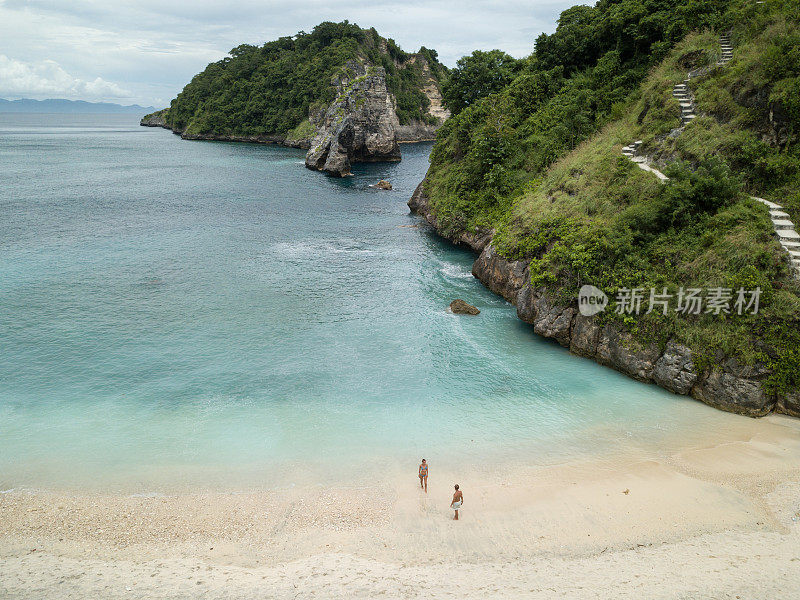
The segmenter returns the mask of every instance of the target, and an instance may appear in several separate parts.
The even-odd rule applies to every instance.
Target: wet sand
[[[304,486],[293,489],[239,493],[212,491],[140,496],[81,492],[15,490],[0,494],[0,598],[224,598],[449,597],[458,593],[469,597],[668,598],[800,598],[800,422],[778,416],[757,421],[744,419],[736,432],[714,434],[706,444],[693,444],[657,459],[637,460],[637,452],[542,468],[506,465],[456,473],[437,471],[433,462],[427,496],[419,488],[415,474],[388,473],[372,488]],[[460,521],[454,523],[448,507],[454,480],[460,483],[466,498]]]

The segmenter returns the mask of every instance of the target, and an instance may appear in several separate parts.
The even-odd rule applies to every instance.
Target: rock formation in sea
[[[352,162],[387,161],[400,160],[400,150],[397,137],[398,120],[394,99],[387,89],[385,69],[352,60],[346,63],[334,84],[337,91],[336,99],[330,104],[318,123],[318,129],[305,160],[306,167],[337,176],[349,175]]]
[[[472,305],[461,299],[455,299],[450,303],[449,307],[452,313],[455,314],[477,315],[481,312],[478,308]]]

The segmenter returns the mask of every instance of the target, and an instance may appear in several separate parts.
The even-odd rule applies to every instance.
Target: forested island
[[[257,46],[243,45],[234,48],[225,59],[211,64],[194,78],[172,102],[169,108],[147,115],[142,121],[142,125],[167,127],[187,139],[208,139],[278,143],[310,149],[308,166],[336,175],[348,175],[350,161],[400,160],[399,142],[430,140],[449,113],[443,108],[440,86],[448,71],[438,60],[436,51],[423,47],[415,54],[405,53],[393,40],[381,37],[375,29],[365,29],[345,21],[340,23],[326,22],[316,26],[311,33],[302,32]]]

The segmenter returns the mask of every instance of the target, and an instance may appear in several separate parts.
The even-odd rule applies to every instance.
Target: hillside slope
[[[375,116],[370,110],[362,111],[367,129],[375,127],[375,135],[381,135],[379,147],[395,147],[397,142],[432,139],[447,114],[442,108],[440,85],[448,70],[438,62],[436,52],[425,48],[414,54],[405,53],[390,39],[383,38],[373,29],[366,30],[345,21],[340,23],[325,22],[315,27],[311,33],[302,32],[292,37],[284,37],[261,46],[241,45],[231,51],[229,57],[209,65],[188,83],[167,109],[145,116],[142,125],[166,127],[188,139],[214,139],[234,141],[272,142],[308,148],[314,137],[320,134],[329,108],[336,102],[346,111],[358,108],[367,96],[376,102],[379,111],[391,113],[391,127],[378,130],[377,121],[387,121],[387,115]],[[399,150],[372,152],[364,146],[349,153],[351,160],[399,160]],[[361,80],[364,96],[353,98],[354,71],[369,72],[371,80]],[[349,104],[341,102],[348,93],[353,101]],[[333,174],[347,174],[346,169]]]
[[[800,416],[800,288],[787,251],[779,245],[767,207],[749,197],[758,196],[777,201],[796,224],[800,184],[798,85],[798,14],[795,1],[779,0],[720,3],[603,1],[593,8],[577,7],[565,12],[554,35],[541,37],[524,73],[501,92],[473,105],[447,121],[433,150],[430,170],[409,204],[451,239],[468,243],[481,254],[472,270],[482,281],[517,305],[518,315],[538,333],[627,374],[730,411],[756,416],[776,410]],[[593,317],[580,314],[577,292],[585,285],[596,286],[609,296],[609,307]],[[636,139],[636,153],[670,177],[665,183],[621,154]],[[699,288],[702,304],[700,311],[686,310],[687,294]],[[730,31],[732,58],[723,62],[719,36]],[[740,289],[749,302],[760,288],[758,312],[738,302]],[[683,101],[697,117],[682,120]],[[673,95],[691,72],[685,94]],[[639,292],[642,311],[630,304]]]

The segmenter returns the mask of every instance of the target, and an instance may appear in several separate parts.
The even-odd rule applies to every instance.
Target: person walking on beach
[[[451,503],[451,507],[455,512],[454,520],[459,520],[459,510],[463,504],[463,494],[460,490],[458,484],[455,484],[455,492]]]
[[[426,459],[423,458],[421,463],[419,466],[419,476],[421,488],[424,488],[425,493],[427,493],[428,466]]]

